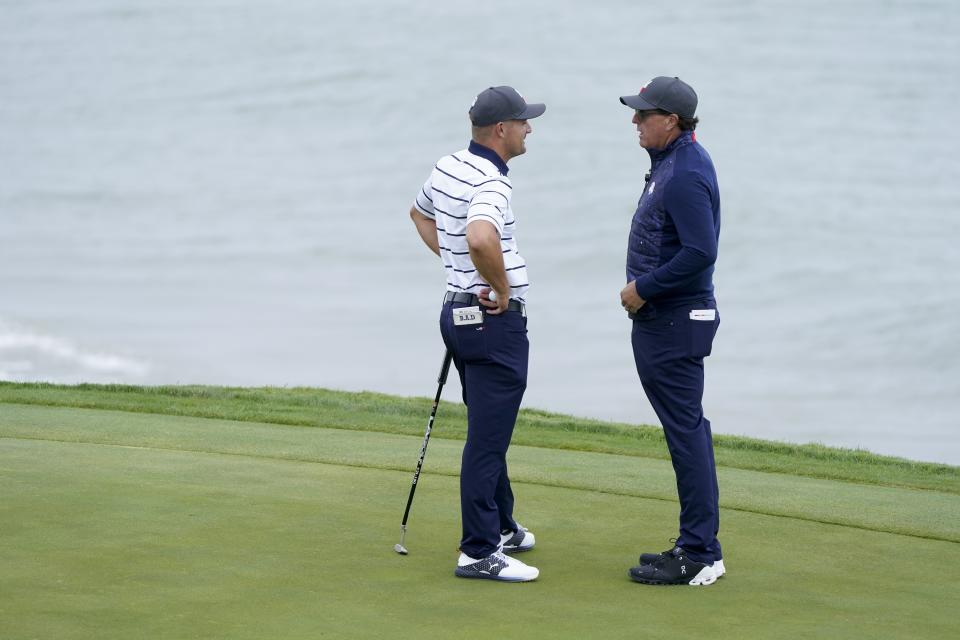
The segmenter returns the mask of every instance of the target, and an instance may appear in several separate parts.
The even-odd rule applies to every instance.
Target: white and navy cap
[[[477,95],[469,111],[471,122],[476,126],[486,126],[509,120],[524,120],[538,117],[544,113],[546,108],[544,104],[540,103],[528,104],[523,97],[513,88],[509,86],[499,86],[486,89]]]
[[[691,86],[676,77],[659,76],[653,79],[641,88],[639,94],[621,97],[620,102],[627,106],[639,110],[653,110],[657,109],[678,115],[684,118],[694,118],[698,102],[697,95]]]

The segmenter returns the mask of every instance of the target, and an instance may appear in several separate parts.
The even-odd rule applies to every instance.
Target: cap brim
[[[632,95],[628,96],[624,96],[620,97],[621,103],[631,108],[641,110],[651,110],[658,109],[658,107],[648,102],[641,97],[641,95]]]
[[[531,104],[527,104],[525,110],[515,119],[522,120],[535,118],[540,116],[545,112],[546,106],[542,103],[535,103]]]

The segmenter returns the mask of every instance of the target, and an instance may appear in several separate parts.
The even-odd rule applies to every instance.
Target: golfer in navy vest
[[[467,148],[440,159],[418,194],[410,215],[423,242],[441,258],[446,271],[447,287],[440,318],[441,334],[459,373],[469,422],[460,475],[462,534],[455,576],[517,582],[536,580],[539,570],[505,554],[531,550],[536,542],[533,534],[513,519],[514,498],[507,473],[506,456],[527,379],[528,353],[525,296],[529,286],[525,261],[518,251],[516,219],[511,207],[512,189],[506,162],[526,152],[525,137],[533,131],[527,120],[544,114],[544,104],[528,104],[516,90],[506,85],[482,90],[469,110],[473,137]]]
[[[720,200],[716,173],[709,155],[695,138],[697,96],[693,89],[679,78],[659,76],[650,81],[637,95],[620,97],[621,102],[635,111],[632,118],[651,163],[630,229],[626,269],[627,283],[620,293],[620,302],[632,320],[632,344],[636,366],[644,391],[662,424],[675,473],[680,504],[679,533],[672,547],[665,552],[641,554],[639,564],[628,571],[631,578],[640,583],[710,585],[725,572],[720,544],[718,490],[710,424],[703,413],[704,358],[710,354],[719,322],[712,277],[717,256],[720,224]]]

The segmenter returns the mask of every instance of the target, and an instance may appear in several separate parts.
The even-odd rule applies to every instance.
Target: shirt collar
[[[488,160],[496,166],[502,175],[506,176],[508,173],[508,169],[507,165],[497,153],[491,149],[472,140],[469,143],[468,151],[473,154],[484,158]]]
[[[656,161],[666,156],[679,147],[696,141],[695,138],[694,131],[690,130],[691,131],[685,131],[665,147],[662,149],[649,149],[647,150],[652,160]]]

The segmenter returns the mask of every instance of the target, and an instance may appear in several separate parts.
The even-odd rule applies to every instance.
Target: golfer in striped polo
[[[506,162],[526,152],[525,137],[532,132],[528,120],[544,114],[544,104],[528,104],[516,90],[505,85],[482,90],[471,107],[472,137],[469,147],[439,160],[417,196],[410,215],[422,240],[441,259],[446,270],[447,289],[440,317],[440,331],[459,373],[468,416],[468,431],[462,457],[460,484],[461,494],[462,538],[455,576],[506,581],[529,581],[537,578],[539,570],[505,554],[533,549],[535,536],[513,519],[514,500],[507,471],[506,454],[526,384],[528,359],[525,298],[528,287],[526,264],[518,250],[515,217],[511,207],[512,189]]]

